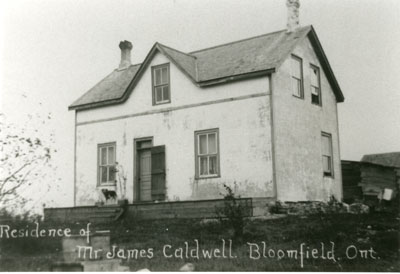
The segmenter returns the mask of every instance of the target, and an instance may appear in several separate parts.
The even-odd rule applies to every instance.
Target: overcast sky
[[[117,67],[120,60],[119,41],[128,40],[133,43],[132,58],[133,63],[140,63],[156,41],[185,52],[246,38],[286,28],[286,9],[285,0],[258,0],[246,1],[240,0],[160,0],[156,1],[98,0],[4,0],[0,2],[1,18],[1,80],[0,106],[9,121],[33,128],[39,128],[44,140],[54,131],[57,151],[54,160],[59,167],[57,175],[61,178],[61,188],[52,190],[57,193],[58,205],[72,205],[73,177],[73,132],[74,114],[67,109],[68,105]],[[396,151],[400,150],[400,0],[300,0],[300,24],[304,26],[313,24],[345,96],[345,102],[339,105],[339,118],[341,154],[342,159],[359,160],[365,154]],[[29,114],[47,115],[50,111],[53,118],[44,127],[39,120],[27,123]]]

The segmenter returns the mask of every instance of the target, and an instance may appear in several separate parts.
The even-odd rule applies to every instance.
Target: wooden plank
[[[180,218],[201,218],[216,217],[217,215],[216,211],[219,210],[225,206],[226,201],[222,199],[217,200],[186,201],[172,202],[150,203],[133,204],[128,205],[126,213],[127,217],[131,217],[147,219]],[[93,206],[92,207],[58,208],[45,209],[45,218],[64,222],[67,221],[80,221],[98,219],[100,220],[110,218],[121,209],[118,207],[99,207]],[[253,211],[252,198],[246,198],[236,201],[244,207],[244,214],[247,216],[251,216]]]

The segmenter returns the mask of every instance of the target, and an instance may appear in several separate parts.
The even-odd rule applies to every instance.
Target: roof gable
[[[334,92],[338,102],[342,102],[344,98],[317,36],[312,26],[306,26],[289,33],[285,30],[271,33],[209,48],[188,53],[182,52],[156,42],[147,55],[143,63],[132,66],[124,71],[115,70],[72,104],[68,109],[85,109],[120,103],[126,101],[156,53],[159,52],[164,55],[173,63],[195,84],[199,86],[206,86],[224,83],[229,81],[269,74],[276,70],[293,50],[299,41],[308,36],[321,63],[323,69]]]

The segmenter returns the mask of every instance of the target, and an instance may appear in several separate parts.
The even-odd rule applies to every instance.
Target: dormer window
[[[321,105],[321,97],[320,78],[320,72],[318,67],[313,65],[310,65],[310,69],[311,87],[311,99],[312,103],[317,105]]]
[[[169,68],[169,64],[165,64],[161,65],[152,67],[152,76],[153,98],[153,105],[163,104],[168,103],[170,103],[170,81]]]
[[[303,76],[302,63],[302,59],[294,55],[292,55],[291,62],[291,72],[292,80],[291,78],[292,86],[292,92],[293,96],[301,98],[304,98],[303,93]]]

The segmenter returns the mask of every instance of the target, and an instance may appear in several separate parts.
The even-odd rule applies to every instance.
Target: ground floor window
[[[199,178],[216,177],[220,175],[219,160],[219,133],[218,129],[213,129],[209,130],[199,131],[195,132],[195,146],[196,154],[195,158],[196,166],[196,177]]]
[[[322,154],[323,174],[324,176],[328,176],[333,177],[333,163],[332,142],[332,138],[331,134],[323,132],[322,133]]]
[[[116,144],[114,143],[108,143],[106,144],[102,144],[98,145],[98,180],[99,184],[115,184],[115,177],[116,155]]]

